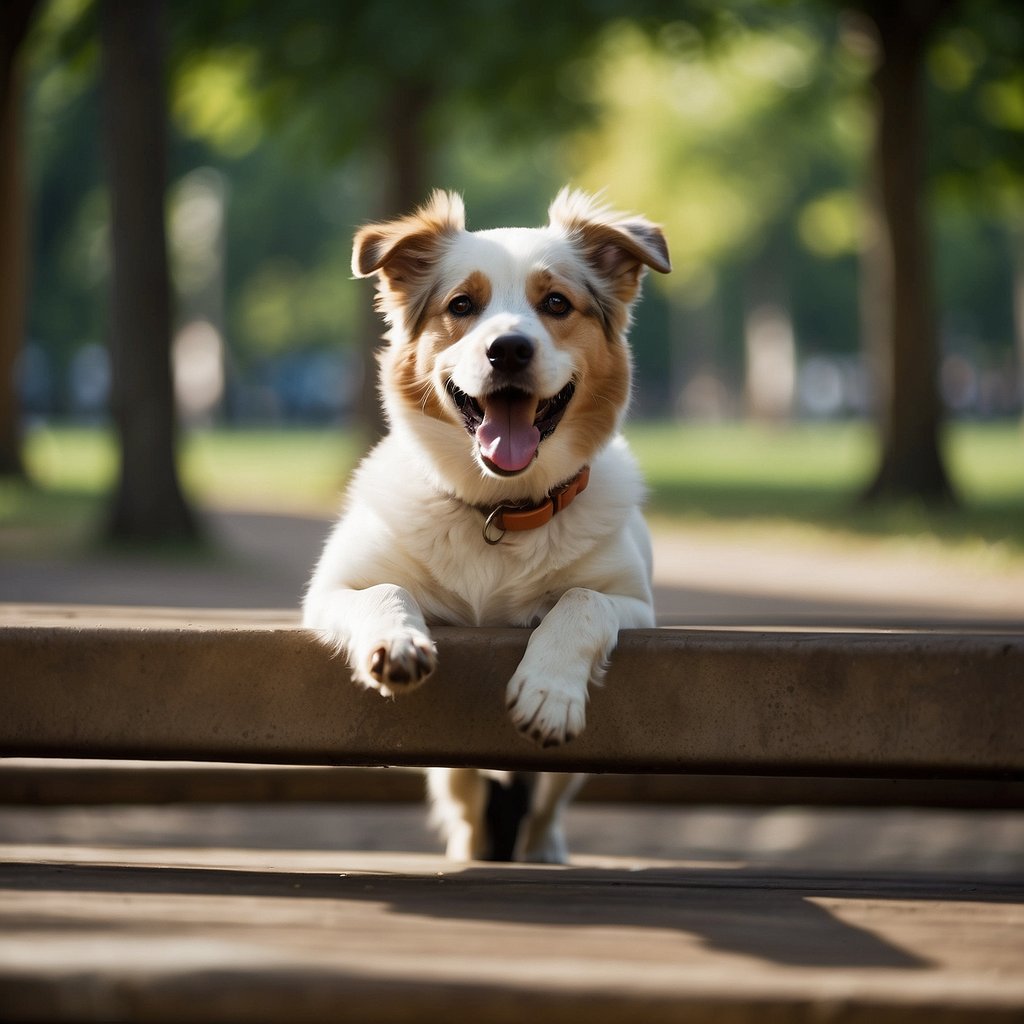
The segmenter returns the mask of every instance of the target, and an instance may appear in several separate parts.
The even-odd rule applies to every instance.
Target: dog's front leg
[[[381,584],[361,590],[338,588],[326,590],[311,590],[304,604],[302,625],[318,631],[324,641],[335,648],[345,650],[355,680],[387,697],[411,690],[427,679],[436,667],[436,650],[416,600],[404,588],[390,584]]]
[[[507,705],[512,721],[521,732],[545,747],[568,742],[584,729],[588,683],[601,681],[620,629],[653,626],[653,614],[649,603],[636,598],[606,594],[583,588],[567,590],[531,635],[525,655],[507,687]]]

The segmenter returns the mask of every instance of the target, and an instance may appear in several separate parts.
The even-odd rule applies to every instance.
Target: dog
[[[620,629],[654,626],[650,538],[640,509],[645,489],[636,463],[619,431],[631,396],[632,360],[626,337],[646,268],[668,274],[671,262],[662,229],[645,219],[617,214],[583,192],[566,188],[551,203],[547,227],[467,231],[462,198],[439,190],[411,216],[365,226],[355,236],[352,266],[356,278],[376,277],[377,307],[388,327],[380,360],[380,390],[390,430],[353,473],[342,515],[329,537],[303,600],[303,624],[347,657],[354,681],[393,698],[427,682],[438,663],[430,625],[532,627],[524,657],[506,687],[510,724],[542,747],[569,742],[584,729],[589,684],[600,684]],[[433,816],[452,859],[520,859],[559,863],[568,857],[559,816],[582,776],[428,769]]]

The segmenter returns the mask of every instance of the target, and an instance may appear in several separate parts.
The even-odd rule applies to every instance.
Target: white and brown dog
[[[390,431],[361,464],[350,483],[344,513],[329,538],[304,600],[304,623],[347,655],[355,680],[390,697],[427,681],[437,663],[429,625],[536,627],[507,689],[508,713],[515,728],[543,746],[566,743],[584,729],[588,684],[599,682],[620,629],[653,626],[650,541],[640,508],[644,488],[635,462],[619,432],[631,392],[631,359],[625,336],[645,268],[671,270],[662,231],[644,219],[614,214],[583,193],[563,190],[550,207],[548,227],[467,232],[461,198],[441,191],[411,217],[363,227],[355,237],[353,267],[357,277],[376,275],[389,344],[381,355],[381,389]],[[544,775],[527,782],[517,777],[507,792],[526,828],[488,835],[487,793],[500,791],[481,772],[431,768],[428,784],[450,857],[564,861],[566,853],[557,814],[575,788],[573,775]]]

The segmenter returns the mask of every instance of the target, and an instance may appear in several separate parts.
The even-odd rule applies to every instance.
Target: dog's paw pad
[[[393,638],[376,646],[370,655],[367,668],[370,683],[386,696],[390,696],[397,692],[407,692],[424,682],[436,669],[436,654],[433,643],[423,635],[408,635]]]
[[[515,678],[509,685],[507,708],[512,722],[519,731],[543,748],[549,748],[563,744],[575,738],[583,729],[585,722],[585,689],[579,692],[575,687],[532,686],[526,681]]]
[[[387,659],[387,649],[381,646],[372,653],[369,671],[371,676],[378,681],[382,680],[386,669]]]

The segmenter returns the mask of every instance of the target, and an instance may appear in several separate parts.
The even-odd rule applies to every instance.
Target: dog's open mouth
[[[560,422],[575,391],[575,386],[571,381],[554,396],[541,400],[517,388],[507,387],[478,398],[473,397],[462,391],[449,379],[445,387],[463,418],[467,431],[477,439],[481,456],[488,468],[502,475],[514,475],[526,469],[537,454],[540,443],[554,432]]]

